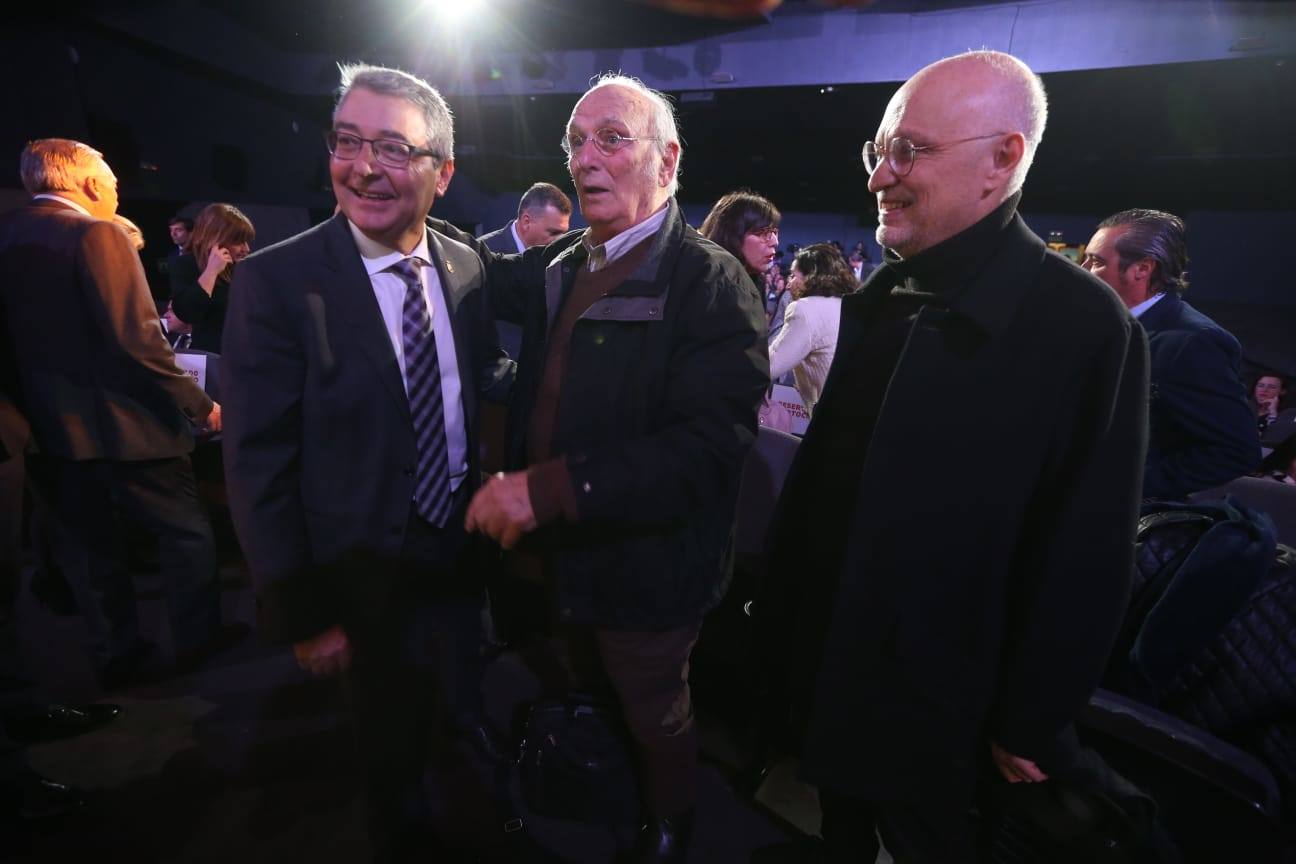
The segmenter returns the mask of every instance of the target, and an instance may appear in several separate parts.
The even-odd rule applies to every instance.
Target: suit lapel
[[[429,229],[428,234],[429,253],[438,274],[445,306],[454,340],[466,428],[475,414],[477,371],[472,361],[470,336],[460,322],[459,311],[460,304],[472,288],[471,279],[464,278],[476,267],[476,262],[465,260],[463,256],[453,254],[447,245],[442,243],[437,233]]]
[[[372,366],[375,373],[405,419],[409,420],[409,406],[398,361],[374,294],[372,284],[343,216],[337,215],[331,222],[325,234],[325,254],[322,262],[334,275],[323,287],[328,297],[328,305],[337,310],[341,320],[347,323],[344,332],[357,343]]]

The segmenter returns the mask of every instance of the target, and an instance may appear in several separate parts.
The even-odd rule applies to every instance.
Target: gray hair
[[[659,160],[663,159],[670,143],[675,143],[679,149],[674,173],[666,190],[669,197],[675,196],[680,188],[679,178],[682,172],[683,153],[674,108],[666,95],[649,87],[639,79],[618,73],[605,73],[596,77],[590,87],[582,97],[604,87],[616,86],[632,90],[641,96],[648,104],[648,136],[658,139],[656,144]]]
[[[1009,89],[1005,116],[998,118],[1009,127],[1001,131],[1022,133],[1025,140],[1024,153],[1009,182],[1009,194],[1013,194],[1022,188],[1045,130],[1048,114],[1048,100],[1042,80],[1022,60],[1008,53],[986,49],[967,51],[953,59],[967,59],[980,62],[998,75]]]
[[[342,103],[353,88],[361,88],[382,95],[402,98],[419,108],[422,112],[428,132],[426,148],[435,152],[439,160],[450,160],[454,158],[454,129],[452,112],[441,94],[427,82],[401,70],[359,63],[339,65],[341,80],[333,115],[334,123]]]
[[[1169,292],[1180,294],[1186,293],[1188,286],[1187,266],[1189,262],[1186,246],[1186,226],[1181,218],[1167,212],[1149,209],[1135,208],[1119,212],[1103,220],[1097,228],[1126,228],[1115,243],[1122,271],[1140,260],[1151,259],[1156,265],[1149,284],[1154,294]]]
[[[100,152],[78,141],[68,139],[51,138],[31,141],[24,148],[20,157],[20,179],[26,191],[32,195],[79,189],[84,179],[102,168],[106,168],[106,164]]]

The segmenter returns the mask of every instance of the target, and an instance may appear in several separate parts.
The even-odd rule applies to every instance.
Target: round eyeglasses
[[[562,148],[569,159],[588,141],[592,141],[598,150],[606,156],[611,156],[623,149],[630,144],[637,141],[660,141],[660,137],[637,136],[639,137],[624,136],[611,128],[601,128],[588,137],[572,132],[564,136],[561,143]]]
[[[393,139],[367,139],[345,131],[331,130],[325,134],[326,145],[330,154],[339,160],[351,160],[358,157],[364,144],[369,143],[375,160],[386,166],[396,168],[406,168],[414,156],[428,156],[440,161],[442,157],[436,151],[418,148],[406,142]]]
[[[973,136],[944,143],[918,146],[906,137],[893,137],[888,145],[880,146],[871,140],[864,143],[862,150],[863,162],[869,175],[874,174],[884,158],[893,173],[899,177],[907,176],[913,168],[917,153],[921,151],[936,150],[968,142],[996,137],[1007,133],[997,132],[977,136]]]

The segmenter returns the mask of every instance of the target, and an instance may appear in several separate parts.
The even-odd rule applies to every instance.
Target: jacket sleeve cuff
[[[538,525],[542,526],[560,520],[573,524],[578,518],[573,483],[565,461],[560,457],[537,464],[527,471],[527,485],[533,511]]]

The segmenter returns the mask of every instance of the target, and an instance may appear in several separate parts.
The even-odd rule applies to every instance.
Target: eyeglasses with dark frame
[[[638,141],[661,141],[659,137],[640,136],[636,137],[625,136],[610,128],[605,127],[598,130],[588,138],[577,133],[569,133],[563,136],[561,147],[569,158],[577,152],[588,141],[593,141],[597,149],[606,156],[611,156],[623,149],[631,143]]]
[[[893,137],[888,145],[880,148],[873,140],[865,142],[862,149],[862,158],[868,174],[873,175],[881,163],[881,159],[885,158],[893,173],[898,177],[907,176],[913,169],[917,153],[921,151],[941,149],[959,144],[1001,136],[1008,133],[997,132],[977,136],[973,136],[944,143],[918,146],[907,137]]]
[[[368,143],[376,160],[387,167],[398,168],[406,168],[414,156],[427,156],[440,161],[443,157],[435,151],[416,147],[406,142],[393,139],[368,139],[346,131],[330,130],[325,135],[326,146],[331,155],[342,160],[351,160],[358,157],[364,144]]]
[[[763,242],[777,242],[779,238],[779,228],[774,226],[768,226],[764,228],[747,232],[750,236],[754,236]]]

